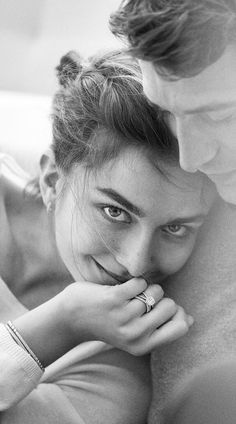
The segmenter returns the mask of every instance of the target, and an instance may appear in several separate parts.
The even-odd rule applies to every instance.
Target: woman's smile
[[[158,283],[166,276],[174,273],[180,269],[189,257],[195,244],[197,233],[203,222],[211,203],[210,198],[203,188],[203,176],[183,172],[176,164],[167,166],[170,177],[167,178],[161,174],[144,154],[137,149],[130,148],[125,150],[114,160],[103,165],[101,170],[87,174],[82,166],[78,166],[71,177],[71,188],[59,198],[55,217],[57,245],[63,260],[76,281],[86,280],[103,284],[116,284],[123,283],[134,277],[142,277],[150,283]],[[70,233],[72,238],[67,240]]]

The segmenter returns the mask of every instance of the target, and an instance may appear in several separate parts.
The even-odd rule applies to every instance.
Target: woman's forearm
[[[38,358],[45,368],[46,367],[60,357],[77,344],[71,335],[70,328],[63,312],[63,304],[62,300],[63,296],[63,292],[34,309],[24,314],[20,317],[14,320],[13,323],[16,328],[25,341]]]

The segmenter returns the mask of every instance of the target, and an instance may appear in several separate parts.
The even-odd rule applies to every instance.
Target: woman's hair
[[[236,0],[123,0],[119,9],[111,16],[110,25],[112,32],[119,37],[127,39],[130,45],[129,52],[141,59],[152,62],[155,66],[158,73],[172,79],[194,76],[221,57],[227,46],[236,43]]]
[[[151,105],[143,93],[142,87],[141,72],[137,62],[122,51],[111,52],[89,58],[87,62],[83,62],[82,58],[77,53],[72,51],[62,57],[60,63],[56,69],[60,86],[54,97],[52,114],[53,128],[53,142],[52,146],[55,156],[56,164],[64,173],[68,173],[74,165],[80,163],[84,164],[89,168],[98,168],[104,162],[116,157],[122,149],[131,146],[137,147],[153,154],[154,150],[157,154],[156,159],[178,161],[178,152],[177,141],[171,134],[166,124],[159,108]]]
[[[164,113],[157,106],[151,105],[143,93],[141,73],[137,61],[126,53],[121,51],[115,51],[91,57],[85,63],[78,53],[71,51],[61,58],[60,64],[56,68],[59,84],[59,88],[54,97],[52,108],[52,118],[53,136],[52,147],[55,157],[56,164],[66,176],[76,164],[83,164],[89,169],[98,169],[104,162],[117,157],[121,150],[132,146],[144,150],[162,173],[161,161],[173,161],[178,164],[178,145],[177,141],[170,131],[165,122]],[[40,194],[37,178],[28,185],[28,191],[36,196]]]

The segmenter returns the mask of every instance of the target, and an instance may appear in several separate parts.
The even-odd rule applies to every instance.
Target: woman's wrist
[[[8,321],[5,327],[15,342],[19,346],[34,360],[41,370],[43,373],[45,370],[43,366],[37,357],[27,344],[23,338],[15,327],[11,321]]]
[[[90,334],[88,326],[87,306],[83,300],[85,296],[80,292],[78,293],[78,283],[72,283],[66,287],[58,296],[60,304],[60,310],[63,317],[63,324],[64,330],[67,335],[68,341],[73,347],[83,342],[88,341],[94,339]]]
[[[37,357],[44,367],[49,365],[72,348],[77,344],[73,337],[73,333],[70,326],[70,319],[65,315],[66,309],[64,306],[64,295],[62,291],[56,296],[43,304],[25,314],[13,321],[14,325],[27,344]]]

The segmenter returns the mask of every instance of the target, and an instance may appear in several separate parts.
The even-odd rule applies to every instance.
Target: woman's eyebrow
[[[137,206],[133,204],[128,200],[116,191],[114,189],[108,188],[96,187],[97,190],[102,193],[106,195],[111,199],[117,202],[122,206],[132,213],[140,217],[144,217],[145,215],[146,214],[137,207]]]
[[[194,222],[199,223],[203,222],[206,217],[208,214],[201,213],[199,214],[183,217],[175,217],[172,219],[168,221],[171,222],[177,222],[181,224],[182,223],[190,223]]]

